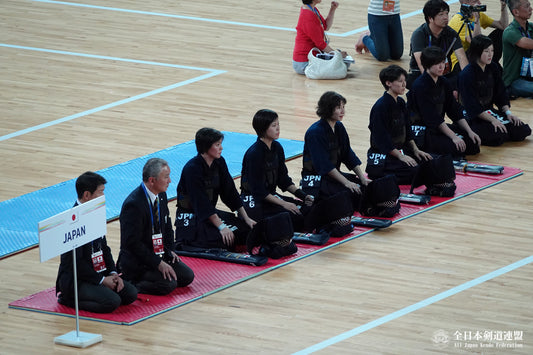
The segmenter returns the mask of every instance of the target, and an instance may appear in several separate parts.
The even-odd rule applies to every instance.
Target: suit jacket
[[[121,242],[119,259],[118,261],[119,267],[127,280],[138,280],[143,272],[149,270],[157,270],[162,258],[154,252],[152,238],[153,231],[152,224],[152,220],[151,205],[145,192],[142,185],[133,190],[125,200],[122,206],[120,216],[120,222]],[[160,223],[165,253],[164,256],[165,261],[171,258],[170,252],[174,250],[174,236],[171,219],[169,213],[166,191],[159,194],[160,216]]]
[[[84,282],[96,285],[100,284],[101,278],[107,276],[112,272],[116,272],[116,266],[110,249],[107,244],[106,237],[104,236],[77,248],[76,249],[76,257],[77,279],[78,285]],[[74,281],[73,258],[72,251],[61,254],[60,260],[60,264],[56,281],[56,294],[60,292],[67,298],[74,298]],[[102,272],[96,272],[94,269],[91,254],[100,250],[102,251],[106,267],[106,270]],[[78,205],[77,201],[74,206]]]

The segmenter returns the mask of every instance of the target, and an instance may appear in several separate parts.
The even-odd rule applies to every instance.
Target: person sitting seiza
[[[461,159],[466,155],[474,155],[480,152],[479,146],[481,142],[479,137],[470,127],[464,116],[462,108],[453,95],[453,90],[447,79],[442,76],[445,65],[445,53],[438,47],[427,47],[422,51],[421,61],[425,69],[424,73],[414,81],[412,88],[407,94],[411,122],[414,127],[414,131],[420,138],[421,148],[428,153],[445,154],[451,154],[454,159]],[[445,120],[445,113],[454,123],[448,125]]]
[[[277,113],[268,109],[261,109],[254,115],[252,125],[258,136],[257,141],[246,151],[243,160],[241,179],[241,197],[245,208],[249,216],[257,221],[281,212],[289,212],[295,231],[304,231],[304,216],[306,208],[302,205],[311,206],[313,201],[313,196],[306,194],[296,186],[288,174],[283,147],[278,141],[280,130],[279,118]],[[275,192],[278,187],[293,194],[298,200]]]
[[[411,185],[412,189],[421,185],[426,185],[425,195],[453,196],[456,188],[454,181],[455,173],[451,157],[428,153],[418,148],[414,138],[405,101],[399,95],[405,93],[407,72],[402,68],[396,65],[391,65],[381,70],[379,76],[383,87],[387,90],[371,109],[369,127],[371,133],[370,138],[370,147],[367,154],[367,162],[366,171],[369,177],[374,180],[389,175],[394,175],[398,184]]]
[[[482,144],[490,146],[498,146],[507,141],[521,141],[531,134],[531,128],[511,112],[509,99],[502,79],[500,67],[492,59],[494,51],[492,41],[489,37],[482,35],[472,38],[469,54],[470,63],[461,73],[459,77],[459,89],[460,99],[466,111],[470,125],[474,131],[480,136]],[[493,106],[497,105],[498,109]]]
[[[194,279],[194,273],[174,251],[175,247],[174,233],[168,207],[168,200],[166,192],[171,181],[170,175],[171,171],[168,162],[160,158],[150,158],[144,165],[142,173],[142,183],[131,192],[123,203],[120,214],[121,248],[118,261],[118,266],[123,273],[125,279],[130,280],[142,294],[167,295],[179,287],[184,287],[190,284]]]
[[[107,243],[107,237],[103,236],[75,249],[76,259],[78,305],[79,309],[97,313],[110,313],[122,305],[129,305],[137,299],[137,290],[131,283],[123,279],[118,273],[110,248]],[[56,282],[56,292],[58,296],[58,303],[71,307],[75,307],[73,256],[71,251],[62,254]],[[74,207],[104,195],[106,180],[103,176],[93,172],[86,172],[78,177],[75,184],[78,197]]]
[[[212,128],[202,128],[196,132],[195,141],[198,154],[187,162],[183,168],[177,188],[176,233],[177,249],[186,250],[217,248],[235,251],[237,246],[246,244],[247,235],[256,222],[249,217],[243,205],[225,160],[222,156],[222,143],[224,136],[220,131]],[[217,204],[219,197],[230,210],[238,212],[239,218],[233,212],[223,211],[217,208]]]

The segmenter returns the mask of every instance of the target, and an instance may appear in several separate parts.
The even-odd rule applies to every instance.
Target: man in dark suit
[[[122,279],[117,272],[111,251],[107,244],[106,237],[104,236],[75,249],[78,292],[78,308],[84,310],[99,313],[108,313],[114,311],[120,304],[127,305],[137,300],[137,291],[132,284]],[[72,252],[62,253],[56,284],[56,291],[59,303],[71,307],[75,306],[73,258]],[[106,181],[102,176],[93,172],[85,172],[76,179],[76,187],[78,199],[74,206],[81,204],[103,195]]]
[[[170,168],[165,160],[158,158],[152,158],[146,162],[142,174],[143,182],[134,190],[130,194],[123,203],[120,215],[121,245],[118,264],[124,275],[125,279],[130,280],[137,288],[140,293],[160,295],[167,295],[177,287],[187,286],[194,280],[194,273],[177,255],[174,251],[175,245],[171,219],[169,213],[166,191],[171,181],[170,176]]]

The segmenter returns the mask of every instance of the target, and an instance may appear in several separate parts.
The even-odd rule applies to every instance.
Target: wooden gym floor
[[[283,138],[301,139],[308,126],[317,119],[313,109],[322,92],[335,89],[347,98],[345,122],[354,149],[363,162],[368,145],[368,112],[383,90],[377,78],[379,70],[390,63],[379,63],[368,54],[356,55],[352,47],[366,25],[367,0],[342,0],[330,35],[332,46],[347,50],[356,60],[346,81],[312,81],[293,73],[291,61],[295,27],[301,3],[297,0],[260,3],[231,0],[225,2],[149,0],[144,2],[89,0],[69,2],[29,0],[3,0],[0,4],[0,116],[1,202],[75,177],[87,170],[98,170],[191,140],[196,130],[204,126],[252,134],[251,118],[258,109],[269,108],[279,112]],[[86,354],[158,353],[243,354],[255,353],[274,354],[307,353],[316,350],[326,354],[529,354],[533,353],[533,297],[532,146],[530,137],[524,142],[507,144],[498,148],[483,147],[476,161],[522,168],[522,176],[305,259],[130,327],[81,320],[80,330],[103,335],[103,342],[83,350],[53,344],[53,338],[75,329],[75,319],[9,309],[8,303],[54,285],[59,258],[40,264],[37,248],[1,260],[0,353],[15,354],[81,353]],[[405,50],[399,65],[408,68],[410,33],[423,22],[421,1],[401,1]],[[532,126],[532,100],[522,99],[512,101],[512,110]],[[108,239],[116,257],[119,246],[118,221],[108,224]],[[484,332],[503,337],[499,347],[481,348],[485,341],[473,337]],[[288,163],[293,177],[298,180],[301,158]],[[498,19],[498,4],[488,3],[488,14]],[[458,10],[458,2],[451,2],[451,14]],[[327,15],[328,1],[318,6]],[[74,192],[64,199],[74,200]]]

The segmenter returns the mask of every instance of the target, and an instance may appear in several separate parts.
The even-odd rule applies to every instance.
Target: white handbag
[[[311,79],[344,79],[347,75],[347,67],[343,60],[342,55],[340,51],[333,51],[328,53],[320,51],[319,49],[315,47],[308,52],[308,59],[309,63],[305,69],[305,75]]]

